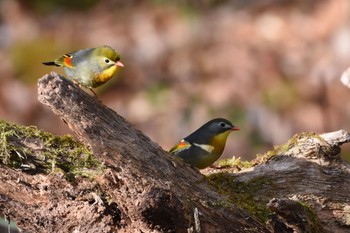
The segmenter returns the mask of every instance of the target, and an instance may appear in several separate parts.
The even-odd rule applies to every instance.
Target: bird
[[[71,80],[76,84],[87,88],[91,90],[96,97],[96,93],[92,89],[100,86],[108,81],[113,78],[119,68],[120,67],[124,67],[124,64],[120,60],[120,54],[112,48],[108,46],[104,45],[99,47],[93,48],[89,48],[76,51],[66,54],[57,58],[54,61],[44,62],[41,63],[48,66],[56,66],[63,67],[66,74],[67,78]]]
[[[213,164],[222,154],[224,150],[227,138],[232,131],[236,131],[240,129],[232,124],[229,120],[222,118],[216,118],[211,120],[203,125],[198,129],[188,136],[183,139],[169,150],[169,153],[180,157],[187,163],[199,169],[203,169]]]

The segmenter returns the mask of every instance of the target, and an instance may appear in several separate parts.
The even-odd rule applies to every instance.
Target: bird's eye
[[[226,125],[224,122],[220,122],[219,126],[220,124],[220,127],[224,128]]]
[[[105,60],[105,64],[106,62],[107,64],[111,61],[109,59],[105,58],[104,62]]]

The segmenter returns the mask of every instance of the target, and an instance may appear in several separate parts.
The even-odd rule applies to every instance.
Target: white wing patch
[[[210,153],[212,153],[214,149],[214,146],[209,145],[205,144],[201,144],[193,143],[193,145],[194,145],[201,148],[202,149]]]

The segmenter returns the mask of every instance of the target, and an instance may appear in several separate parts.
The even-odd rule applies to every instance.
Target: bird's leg
[[[93,94],[96,99],[98,99],[98,96],[97,95],[92,88],[88,87],[87,87]],[[83,89],[81,84],[75,80],[73,80],[73,83],[79,87],[81,89]]]
[[[81,88],[81,84],[75,80],[73,80],[73,83],[80,88]]]
[[[97,95],[92,88],[89,88],[89,90],[93,93],[95,98],[98,99],[98,96]]]

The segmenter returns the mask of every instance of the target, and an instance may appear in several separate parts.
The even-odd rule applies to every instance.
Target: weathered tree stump
[[[84,144],[91,149],[95,158],[102,163],[102,169],[92,177],[79,177],[71,181],[64,173],[54,172],[55,165],[68,172],[68,164],[75,162],[67,158],[64,151],[53,159],[41,155],[50,151],[50,146],[41,146],[42,137],[25,137],[19,132],[15,132],[16,137],[9,138],[13,146],[24,147],[28,150],[16,150],[22,160],[30,160],[27,169],[12,169],[0,155],[0,212],[15,220],[20,228],[27,232],[274,232],[348,232],[350,223],[349,187],[350,181],[349,164],[340,159],[340,145],[350,141],[349,133],[342,131],[322,135],[310,134],[301,134],[296,136],[287,144],[264,156],[257,165],[236,173],[218,173],[210,175],[208,179],[197,170],[185,164],[181,160],[170,155],[120,116],[80,89],[74,84],[55,73],[51,73],[39,80],[39,101],[48,106],[62,119]],[[234,202],[240,197],[250,196],[249,205],[261,205],[268,215],[263,218],[254,211],[248,212],[236,206],[247,206]],[[100,165],[90,162],[89,170]],[[47,167],[54,171],[48,174]],[[213,186],[209,183],[219,181]]]

